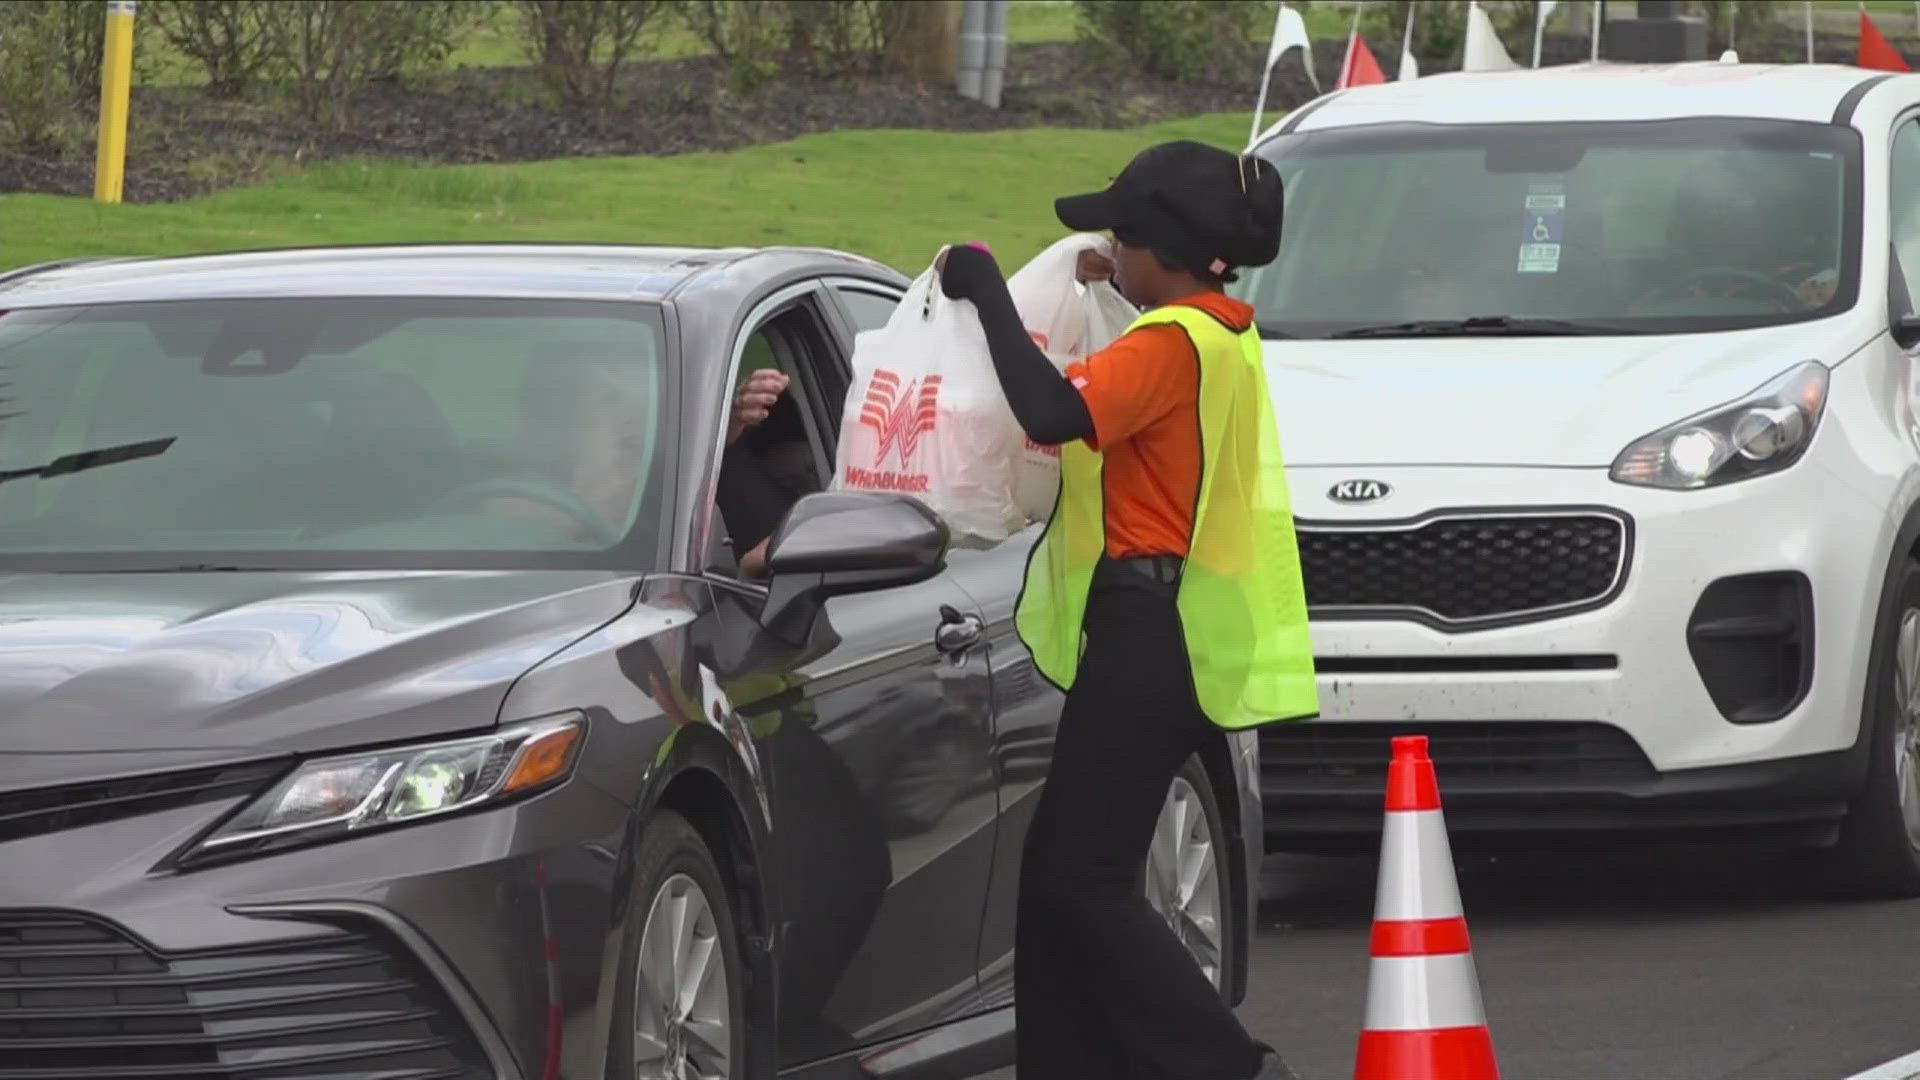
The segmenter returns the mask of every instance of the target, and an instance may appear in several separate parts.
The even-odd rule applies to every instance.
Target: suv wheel
[[[1862,720],[1872,744],[1865,787],[1851,805],[1843,827],[1840,849],[1846,883],[1854,890],[1871,896],[1906,897],[1920,895],[1920,563],[1908,562],[1902,567],[1895,618],[1880,661],[1869,674],[1867,711]]]
[[[611,1074],[627,1080],[727,1080],[745,1076],[744,980],[730,899],[707,845],[686,819],[670,811],[658,811],[640,839],[622,954],[622,979],[618,993]]]
[[[1176,774],[1158,820],[1149,851],[1145,884],[1148,899],[1169,923],[1215,986],[1225,992],[1227,960],[1232,956],[1232,925],[1228,913],[1227,873],[1223,869],[1225,839],[1220,811],[1207,773],[1198,758],[1192,758]]]

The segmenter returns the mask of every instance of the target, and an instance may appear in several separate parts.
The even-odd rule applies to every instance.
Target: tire
[[[623,1080],[659,1080],[684,1076],[690,1080],[736,1080],[751,1075],[746,1057],[745,982],[732,900],[705,841],[684,817],[671,811],[657,811],[643,832],[635,856],[634,884],[629,899],[607,1075]],[[661,947],[677,930],[691,946],[677,950]]]
[[[1862,725],[1870,744],[1866,782],[1850,805],[1837,851],[1842,886],[1851,894],[1883,898],[1905,898],[1920,895],[1920,564],[1910,560],[1900,568],[1892,626],[1881,628],[1880,656],[1869,671]]]
[[[1144,887],[1150,903],[1163,915],[1223,996],[1231,984],[1231,967],[1237,955],[1232,905],[1234,883],[1223,820],[1209,775],[1198,757],[1190,758],[1175,776],[1157,823],[1148,856]]]

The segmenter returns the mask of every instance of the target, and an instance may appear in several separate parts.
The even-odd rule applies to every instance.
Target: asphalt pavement
[[[1503,1076],[1539,1080],[1841,1080],[1920,1049],[1920,902],[1853,902],[1833,899],[1812,862],[1801,857],[1688,851],[1594,857],[1461,857],[1459,874],[1485,1004]],[[1256,1035],[1282,1048],[1303,1080],[1349,1079],[1364,1001],[1374,879],[1371,861],[1277,858],[1268,865],[1260,930],[1252,948],[1252,986],[1241,1016]],[[1009,1069],[989,1080],[1013,1080]]]

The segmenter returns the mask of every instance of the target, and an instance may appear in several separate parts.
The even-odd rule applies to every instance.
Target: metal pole
[[[1803,6],[1806,52],[1806,62],[1813,63],[1815,58],[1812,0],[1805,0]]]
[[[1593,0],[1592,9],[1591,44],[1590,60],[1594,62],[1598,61],[1600,57],[1600,49],[1601,29],[1605,14],[1602,0]]]
[[[1345,87],[1348,83],[1350,76],[1363,0],[1355,0],[1353,7],[1353,15],[1352,24],[1346,50],[1336,88]]]
[[[1403,33],[1403,50],[1401,56],[1401,64],[1404,65],[1408,59],[1412,57],[1411,46],[1415,16],[1417,12],[1417,5],[1408,5],[1405,25]],[[1397,77],[1405,78],[1404,72]],[[1920,0],[1916,0],[1919,4]]]
[[[1009,0],[988,0],[986,23],[986,49],[981,90],[981,102],[994,109],[1000,108],[1008,50],[1008,26]]]
[[[120,203],[123,196],[127,131],[129,112],[134,20],[137,6],[135,0],[111,0],[107,3],[96,164],[95,200],[102,203]]]
[[[960,96],[978,101],[981,95],[986,49],[985,40],[986,0],[964,0],[959,41],[959,56],[956,88]]]

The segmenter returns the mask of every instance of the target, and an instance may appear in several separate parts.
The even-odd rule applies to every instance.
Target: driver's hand
[[[1830,302],[1837,291],[1838,275],[1836,270],[1829,269],[1814,275],[1801,282],[1795,290],[1803,301],[1810,307],[1819,308]]]
[[[764,421],[789,384],[789,377],[778,370],[761,369],[754,372],[735,397],[730,415],[727,443],[732,444],[749,428]]]

